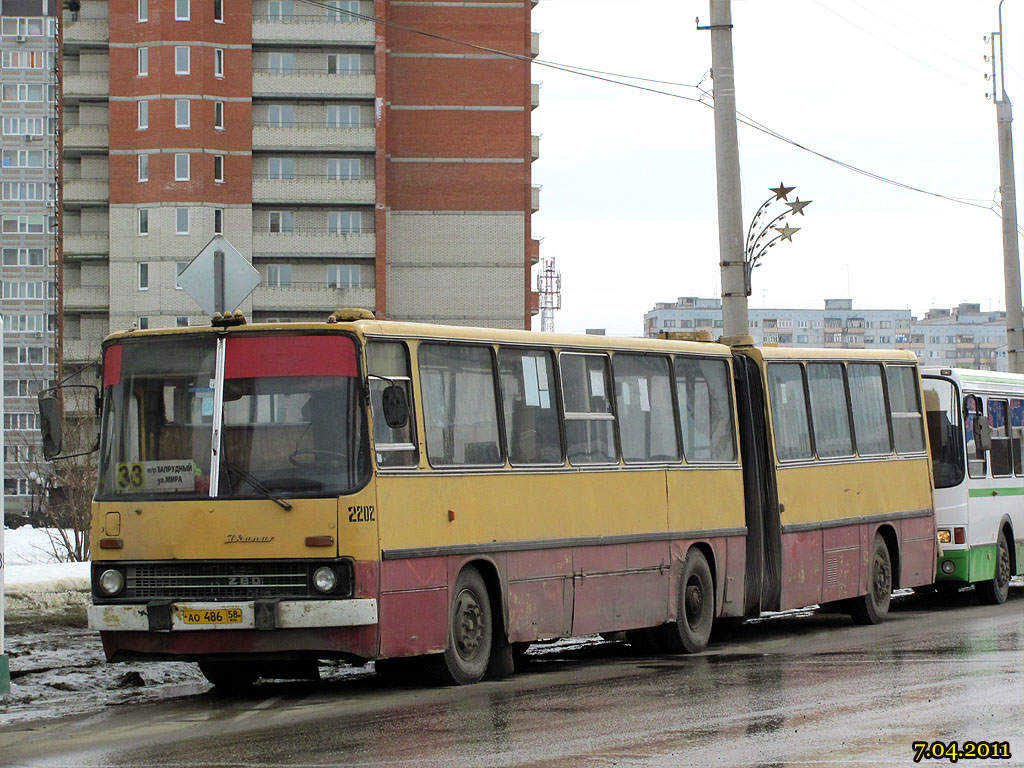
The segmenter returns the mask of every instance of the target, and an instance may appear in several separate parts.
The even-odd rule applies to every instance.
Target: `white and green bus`
[[[1011,576],[1024,573],[1024,375],[950,368],[925,368],[922,374],[933,468],[935,513],[940,552],[935,583],[948,588],[973,584],[981,603],[996,604],[1006,601]]]

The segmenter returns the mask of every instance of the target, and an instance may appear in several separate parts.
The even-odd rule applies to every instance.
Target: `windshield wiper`
[[[226,469],[234,472],[263,494],[267,499],[271,500],[286,511],[292,510],[293,506],[289,503],[276,496],[271,490],[254,476],[248,472],[240,468],[235,466],[221,456],[220,464]]]

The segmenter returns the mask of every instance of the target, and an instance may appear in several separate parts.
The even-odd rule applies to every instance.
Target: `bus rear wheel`
[[[868,593],[856,598],[851,601],[849,610],[851,617],[856,623],[866,625],[879,624],[886,618],[889,609],[893,584],[891,561],[888,549],[881,535],[876,534],[870,557],[869,566]]]
[[[478,570],[472,566],[467,566],[460,573],[455,584],[450,611],[448,636],[445,652],[429,659],[431,676],[441,683],[449,685],[465,685],[477,682],[482,678],[488,667],[493,637],[493,625],[491,607],[487,588]]]
[[[1005,532],[1001,531],[997,540],[995,574],[993,579],[977,583],[975,588],[978,601],[982,604],[991,605],[1002,604],[1007,600],[1011,575],[1009,547],[1006,537]]]
[[[694,548],[689,551],[681,567],[676,594],[676,621],[662,626],[660,634],[661,643],[670,653],[699,653],[707,646],[713,626],[715,601],[713,578],[706,558],[700,550]]]

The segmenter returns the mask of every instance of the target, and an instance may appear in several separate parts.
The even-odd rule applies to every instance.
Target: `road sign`
[[[178,277],[178,284],[189,295],[209,314],[232,312],[243,302],[261,282],[260,273],[221,235],[216,235],[186,267]]]

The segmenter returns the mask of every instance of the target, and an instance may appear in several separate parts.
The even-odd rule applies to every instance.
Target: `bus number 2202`
[[[374,506],[348,506],[349,515],[348,522],[371,522],[375,520],[374,515]]]

